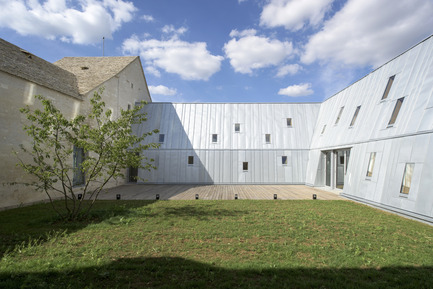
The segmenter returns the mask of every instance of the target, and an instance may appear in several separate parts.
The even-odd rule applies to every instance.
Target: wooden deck
[[[111,200],[116,199],[116,195],[120,194],[122,200],[155,200],[158,193],[160,200],[194,200],[197,193],[200,200],[234,200],[237,193],[239,199],[269,200],[274,199],[274,194],[277,194],[277,198],[283,200],[289,200],[312,199],[315,193],[318,200],[341,200],[346,199],[333,192],[323,190],[302,185],[164,185],[128,184],[108,189],[107,191],[100,194],[99,199],[106,200]]]

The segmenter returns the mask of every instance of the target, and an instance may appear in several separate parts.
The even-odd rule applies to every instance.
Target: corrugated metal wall
[[[150,172],[140,171],[140,177],[147,179],[149,183],[277,183],[304,184],[308,162],[309,148],[320,104],[285,104],[191,103],[187,104],[157,103],[150,103],[143,109],[148,115],[148,121],[142,124],[138,129],[139,134],[157,127],[164,136],[164,140],[159,150],[146,152],[149,156],[155,159],[158,170]],[[159,135],[153,135],[146,141],[153,142],[159,142]],[[188,156],[194,156],[194,164],[188,164]],[[291,118],[293,124],[288,127],[287,118]],[[248,162],[248,170],[244,170],[243,162]],[[240,127],[239,132],[234,131],[237,123]],[[287,157],[287,163],[283,165],[283,156]],[[266,134],[269,134],[270,141],[266,142]],[[213,138],[214,134],[218,135],[215,143]]]

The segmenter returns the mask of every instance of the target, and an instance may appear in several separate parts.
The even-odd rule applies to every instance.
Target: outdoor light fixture
[[[160,195],[158,194],[156,194],[156,200],[159,200],[160,199]]]
[[[81,200],[82,198],[82,194],[78,194],[77,198],[78,196],[78,200]]]
[[[238,198],[238,194],[235,194],[235,200],[239,199]]]
[[[315,194],[313,194],[313,200],[316,200],[317,199],[317,195]]]
[[[120,200],[121,199],[121,195],[119,194],[117,194],[116,197],[117,200]]]
[[[274,194],[274,200],[278,199],[277,198],[277,194]]]
[[[199,199],[199,195],[197,193],[195,196],[196,201],[197,200]]]

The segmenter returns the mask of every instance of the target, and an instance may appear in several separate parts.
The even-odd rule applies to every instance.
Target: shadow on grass
[[[147,206],[155,202],[153,201],[97,201],[87,217],[81,220],[65,222],[61,220],[57,214],[52,209],[50,204],[40,204],[3,211],[0,212],[0,258],[4,256],[5,252],[12,250],[18,246],[25,246],[29,244],[43,243],[54,236],[71,233],[79,230],[91,224],[99,223],[107,220],[116,219],[112,217],[125,217],[131,214],[134,208]],[[63,210],[63,201],[58,201],[53,204],[60,210]]]
[[[201,201],[197,201],[200,203],[200,206],[186,204],[182,206],[170,207],[166,206],[164,207],[160,207],[157,212],[154,212],[147,214],[147,217],[156,217],[154,216],[171,218],[173,217],[180,218],[191,218],[203,221],[209,220],[211,218],[227,217],[231,217],[248,214],[248,212],[244,210],[243,211],[234,209],[226,209],[216,208],[210,204],[207,205]]]
[[[76,270],[54,270],[42,273],[21,272],[13,274],[0,273],[0,288],[7,288],[376,288],[433,288],[433,267],[390,267],[378,269],[360,269],[356,268],[326,269],[304,268],[283,269],[273,268],[260,270],[254,269],[227,269],[180,258],[124,258],[105,265],[94,267],[88,267]]]

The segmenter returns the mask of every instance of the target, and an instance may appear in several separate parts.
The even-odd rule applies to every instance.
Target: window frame
[[[246,172],[248,171],[248,162],[243,162],[242,165],[243,171]]]
[[[236,133],[240,133],[240,123],[235,123],[234,126],[234,132]]]
[[[414,171],[415,163],[407,163],[406,162],[404,171],[401,185],[400,190],[400,196],[405,197],[409,196],[410,192],[411,185]],[[407,176],[408,172],[410,172],[410,175]],[[404,184],[408,183],[408,186]],[[407,191],[404,190],[408,189],[407,190]],[[407,169],[410,168],[409,170]]]
[[[359,114],[359,113],[361,106],[360,104],[359,107],[358,105],[353,116],[349,127],[353,127],[356,121]]]
[[[194,164],[194,156],[189,155],[187,161],[188,166],[193,166]]]
[[[159,137],[158,142],[162,144],[163,143],[165,143],[165,134],[159,134]]]
[[[218,134],[212,134],[211,139],[212,137],[212,143],[218,143]]]
[[[339,122],[341,118],[342,113],[344,109],[344,106],[341,107],[335,122],[334,125],[337,125]]]
[[[371,152],[370,155],[369,162],[367,168],[366,178],[371,178],[373,175],[374,168],[376,157],[376,152]]]
[[[404,97],[397,99],[397,100],[393,110],[391,117],[388,123],[387,127],[393,127],[396,122],[398,116],[400,111],[405,97]]]
[[[392,86],[395,79],[395,76],[397,75],[394,75],[390,77],[389,76],[388,81],[382,96],[381,101],[383,101],[387,99],[390,92]]]

